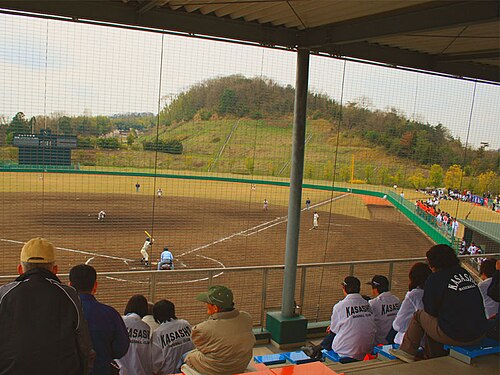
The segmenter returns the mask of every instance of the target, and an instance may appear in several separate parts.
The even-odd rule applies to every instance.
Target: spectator
[[[56,264],[55,249],[52,243],[42,238],[33,238],[24,245],[21,251],[18,269],[20,276],[13,282],[0,287],[0,331],[2,338],[0,345],[0,373],[8,375],[33,374],[71,375],[82,375],[88,373],[90,360],[93,356],[90,336],[77,293],[72,287],[61,284],[56,275],[58,268]]]
[[[158,375],[179,372],[178,365],[182,356],[187,352],[195,348],[191,340],[191,326],[186,320],[178,319],[175,314],[175,306],[171,301],[161,300],[154,305],[153,312],[156,321],[159,325],[158,329],[153,333],[151,342],[152,346],[152,353],[153,373]]]
[[[491,319],[494,318],[498,311],[499,304],[490,297],[487,294],[488,289],[491,284],[493,275],[494,276],[495,273],[496,259],[490,258],[481,262],[480,269],[479,273],[482,280],[478,285],[482,295],[487,319]]]
[[[417,311],[410,322],[402,343],[400,349],[391,351],[394,355],[404,361],[410,362],[414,360],[421,341],[424,336],[424,358],[433,358],[446,355],[443,344],[452,345],[474,345],[486,334],[487,325],[481,293],[473,278],[464,268],[460,267],[458,259],[454,251],[450,246],[442,244],[433,246],[426,254],[429,265],[433,272],[427,279],[423,295],[424,310]]]
[[[474,242],[471,242],[470,246],[468,247],[467,252],[470,255],[475,255],[477,251],[477,248]]]
[[[151,337],[153,332],[157,329],[159,325],[155,320],[153,314],[153,308],[154,304],[152,302],[148,302],[148,314],[143,317],[142,319],[145,323],[149,325],[150,329],[150,337]]]
[[[453,218],[452,224],[451,225],[452,233],[453,237],[456,237],[458,232],[459,224],[456,218]]]
[[[98,302],[94,296],[97,289],[97,275],[95,269],[89,265],[81,264],[72,268],[69,275],[70,285],[74,287],[78,293],[83,307],[83,312],[87,321],[94,350],[96,355],[91,375],[109,375],[111,372],[111,362],[115,359],[120,358],[126,354],[129,347],[129,342],[128,333],[123,321],[118,312],[110,306]]]
[[[369,303],[360,293],[360,281],[355,277],[349,276],[344,279],[342,284],[342,288],[345,298],[334,305],[331,318],[331,323],[327,330],[327,335],[319,345],[311,347],[309,346],[302,348],[305,353],[312,358],[321,358],[321,349],[333,350],[342,358],[341,362],[346,363],[358,360],[362,360],[367,353],[371,352],[375,338],[376,330],[374,317]]]
[[[127,354],[120,359],[116,361],[120,367],[120,375],[151,375],[152,371],[150,337],[150,328],[142,319],[148,312],[148,303],[146,298],[142,295],[134,295],[129,300],[126,306],[123,319],[129,335],[130,342],[130,346]]]
[[[386,337],[391,329],[392,325],[400,306],[400,300],[389,291],[389,281],[385,276],[379,275],[375,275],[370,282],[366,283],[372,287],[372,295],[375,297],[369,301],[373,314],[377,330],[374,344],[376,345],[383,344],[384,345],[388,343]]]
[[[496,260],[496,269],[491,282],[490,286],[488,287],[487,294],[488,296],[498,303],[500,302],[500,260]],[[490,320],[490,324],[488,328],[488,334],[487,332],[488,337],[492,338],[500,342],[500,303],[499,308],[497,312],[496,316],[494,320]]]
[[[248,313],[238,311],[234,306],[232,291],[228,287],[216,285],[209,288],[208,292],[199,294],[196,299],[206,303],[209,317],[206,321],[194,326],[191,337],[196,349],[188,353],[185,359],[186,364],[197,371],[207,375],[240,373],[244,371],[252,358],[253,347],[255,343],[255,338],[252,332],[252,318]]]
[[[395,343],[400,345],[413,315],[416,311],[424,309],[422,298],[423,298],[425,283],[428,277],[432,272],[426,263],[416,262],[411,268],[409,274],[409,282],[408,291],[401,305],[393,324],[393,329],[397,332],[394,341]]]

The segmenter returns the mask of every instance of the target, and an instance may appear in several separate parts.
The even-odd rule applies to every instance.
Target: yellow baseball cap
[[[32,239],[25,243],[22,249],[20,256],[20,261],[26,263],[53,263],[55,260],[55,248],[53,244],[49,241],[40,237]]]

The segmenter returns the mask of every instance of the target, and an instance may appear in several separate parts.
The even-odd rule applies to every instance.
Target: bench
[[[470,365],[473,358],[485,355],[500,353],[500,342],[489,338],[484,338],[477,345],[463,346],[457,346],[445,345],[444,348],[450,351],[450,356]]]

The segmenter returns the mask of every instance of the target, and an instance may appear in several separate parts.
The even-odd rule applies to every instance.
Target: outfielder
[[[149,256],[148,251],[151,247],[154,241],[154,239],[147,237],[140,251],[142,256],[141,263],[144,263],[145,266],[149,266]]]
[[[318,223],[319,215],[315,210],[313,217],[313,229],[318,229]]]
[[[264,211],[267,211],[268,210],[268,206],[269,204],[267,200],[268,199],[264,199],[263,207]]]
[[[157,192],[157,196],[158,198],[162,198],[163,192],[161,188],[158,188]]]
[[[105,211],[103,210],[101,210],[98,214],[97,220],[100,221],[104,221],[104,219],[106,215]]]

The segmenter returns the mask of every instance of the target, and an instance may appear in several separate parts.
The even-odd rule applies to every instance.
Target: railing
[[[96,296],[100,301],[111,305],[122,313],[128,299],[135,294],[144,294],[151,302],[165,298],[173,301],[176,305],[177,315],[194,323],[200,322],[206,318],[205,306],[194,298],[197,294],[207,290],[209,286],[217,284],[227,285],[234,290],[236,307],[249,312],[253,316],[254,326],[265,327],[265,312],[280,309],[284,266],[279,264],[270,266],[218,268],[214,269],[185,269],[170,271],[147,271],[107,272],[98,274],[98,292]],[[408,273],[412,263],[426,260],[422,257],[415,258],[354,261],[303,264],[297,266],[296,303],[297,307],[296,312],[304,316],[310,321],[326,321],[330,319],[332,306],[343,297],[341,283],[346,275],[353,275],[359,278],[362,284],[362,293],[370,295],[371,288],[366,284],[374,274],[386,275],[390,282],[392,292],[402,299],[407,291]],[[14,280],[17,276],[0,276],[0,285]],[[485,255],[460,256],[460,259],[481,258]],[[68,283],[68,275],[62,273],[59,277],[63,283]],[[500,253],[488,255],[489,257],[499,257]]]

